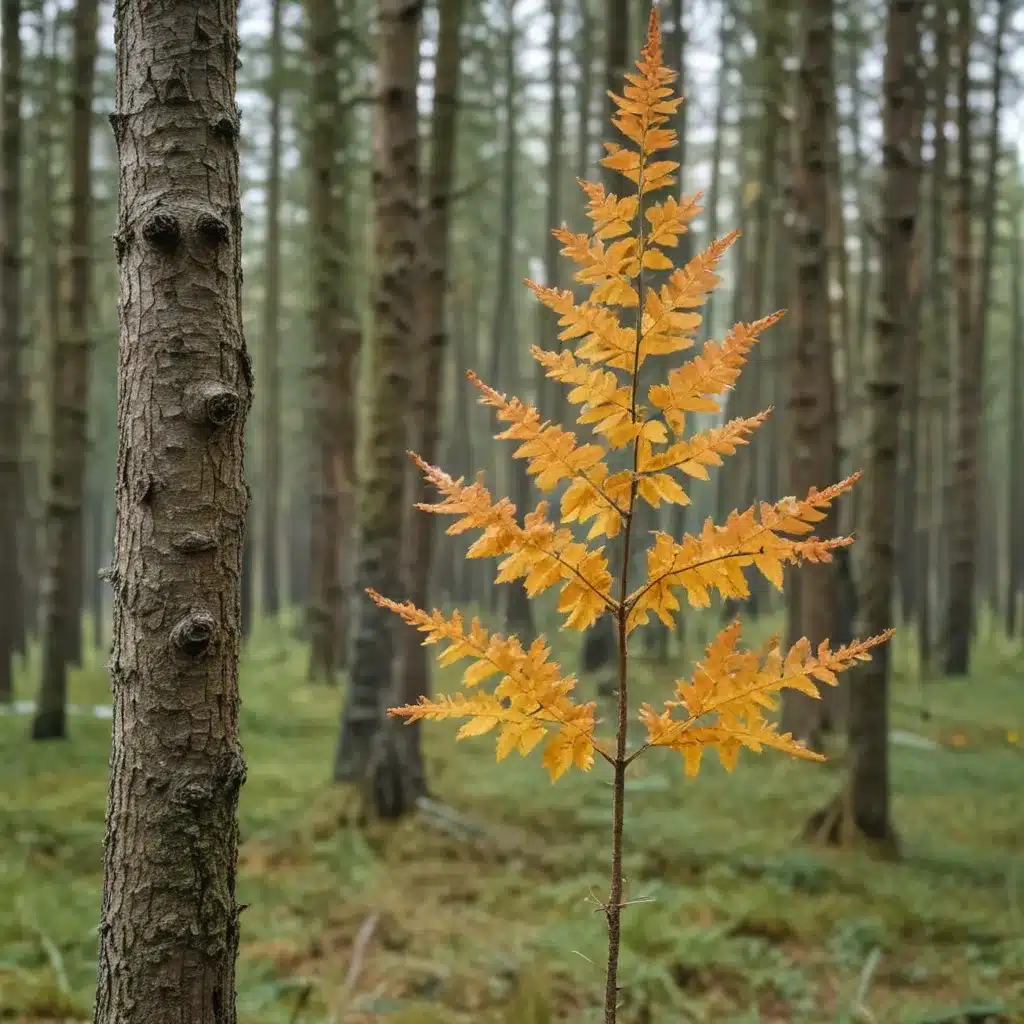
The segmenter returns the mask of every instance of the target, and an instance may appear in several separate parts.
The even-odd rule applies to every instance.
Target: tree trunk
[[[413,449],[430,465],[436,461],[440,442],[441,406],[445,360],[448,339],[446,305],[449,276],[449,243],[454,172],[461,52],[462,0],[441,0],[430,148],[431,163],[427,180],[426,210],[422,228],[421,259],[416,296],[418,316],[418,372],[414,384],[410,435]],[[406,507],[411,575],[409,598],[419,607],[428,607],[437,533],[436,518],[410,505]],[[430,692],[430,660],[418,632],[407,626],[404,631],[404,678],[399,703],[413,703]],[[420,470],[410,464],[412,489],[415,503],[429,503],[437,497]],[[403,727],[403,732],[417,729],[419,723]]]
[[[899,427],[902,390],[903,352],[909,341],[906,304],[913,240],[919,205],[919,156],[908,145],[925,98],[920,66],[922,24],[919,0],[889,0],[883,78],[883,161],[881,189],[881,241],[880,300],[875,322],[875,356],[868,384],[869,425],[861,542],[863,546],[861,575],[863,628],[871,636],[891,626],[896,566],[894,552],[896,522]],[[829,807],[814,816],[808,826],[809,833],[840,843],[858,833],[885,853],[895,853],[896,839],[890,816],[888,744],[889,647],[883,647],[850,684],[848,774],[846,791]]]
[[[828,229],[830,195],[836,169],[830,158],[829,138],[835,89],[833,72],[834,18],[833,0],[807,0],[802,10],[802,39],[797,94],[795,155],[793,171],[795,227],[793,245],[796,278],[793,299],[792,341],[788,391],[790,447],[788,492],[799,494],[839,478],[839,438],[834,370],[835,344],[829,294],[831,268]],[[809,638],[813,647],[835,636],[837,625],[837,599],[835,565],[809,565],[789,574],[788,586],[797,589],[792,633]],[[822,731],[832,731],[838,708],[837,693],[831,689],[818,702],[792,689],[783,699],[782,729],[807,740],[814,749],[821,749]],[[832,513],[817,527],[816,536],[836,536],[836,517]]]
[[[269,619],[276,619],[281,609],[280,580],[280,535],[279,512],[281,496],[280,323],[281,275],[280,269],[281,151],[281,128],[283,77],[282,14],[283,0],[272,0],[272,20],[270,40],[270,68],[268,78],[270,134],[266,205],[265,271],[262,336],[264,406],[262,424],[263,473],[262,530],[262,613]]]
[[[312,231],[313,327],[316,358],[313,407],[314,467],[311,501],[310,595],[307,610],[310,646],[309,679],[333,684],[338,663],[337,643],[340,620],[338,609],[341,531],[339,490],[336,478],[336,446],[341,411],[336,392],[342,358],[341,316],[340,295],[343,275],[336,190],[336,156],[340,113],[338,63],[339,41],[338,6],[335,0],[306,0],[309,23],[308,41],[311,64],[311,132],[310,163],[312,175],[309,205]]]
[[[1005,624],[1007,634],[1012,637],[1018,634],[1021,594],[1024,590],[1024,459],[1019,455],[1024,449],[1024,240],[1022,236],[1022,216],[1024,208],[1019,203],[1013,212],[1011,271],[1011,336],[1010,404],[1008,448],[1010,455],[1007,511],[1008,551],[1005,605]]]
[[[936,641],[940,632],[935,614],[940,594],[939,578],[947,569],[944,553],[948,531],[946,527],[947,504],[944,499],[944,481],[948,474],[946,455],[952,443],[950,385],[951,334],[948,296],[950,284],[947,268],[947,232],[948,144],[946,130],[949,119],[950,41],[948,4],[934,6],[934,132],[933,155],[929,173],[929,247],[928,286],[930,321],[929,341],[925,351],[928,357],[930,387],[924,395],[926,422],[922,443],[928,513],[927,520],[919,516],[918,552],[921,579],[917,621],[919,658],[923,675],[933,667]]]
[[[987,319],[995,241],[995,209],[1001,141],[999,133],[1005,35],[1010,12],[1010,0],[998,1],[994,45],[991,119],[982,207],[985,228],[980,267],[975,290],[972,230],[969,83],[969,53],[972,30],[971,0],[960,0],[958,36],[961,61],[958,124],[961,135],[958,147],[960,162],[954,269],[958,286],[957,391],[956,440],[949,498],[951,510],[950,580],[945,667],[947,675],[966,675],[969,668],[971,635],[973,626],[980,505],[979,484],[982,455],[983,387]]]
[[[0,266],[0,576],[5,582],[0,610],[0,704],[13,700],[13,660],[21,646],[25,625],[19,545],[23,514],[20,434],[19,421],[24,411],[21,362],[22,300],[21,175],[22,154],[20,0],[4,0],[0,11],[2,56],[0,67]]]
[[[549,7],[551,26],[548,42],[548,82],[551,93],[548,124],[545,210],[544,225],[562,224],[562,199],[564,112],[562,93],[562,40],[563,0],[550,0]],[[538,363],[535,368],[535,403],[542,416],[562,423],[567,406],[563,385],[547,379],[543,367]],[[538,304],[537,344],[544,349],[561,350],[557,320],[543,304]],[[559,286],[559,243],[549,229],[545,232],[543,249],[544,283],[548,286]]]
[[[43,592],[42,667],[38,700],[31,733],[34,739],[64,738],[66,729],[65,711],[68,667],[80,656],[83,576],[83,517],[86,462],[90,334],[89,327],[91,284],[91,152],[92,104],[97,48],[98,0],[78,0],[75,11],[71,122],[70,127],[71,220],[66,284],[68,300],[57,325],[51,396],[51,446],[47,503],[47,565]]]
[[[234,1024],[239,907],[235,903],[238,795],[246,773],[237,733],[240,578],[248,493],[244,482],[243,437],[252,384],[241,314],[241,222],[235,89],[238,37],[235,5],[181,1],[170,7],[152,0],[127,0],[117,6],[117,111],[111,116],[120,162],[119,221],[115,242],[120,270],[120,341],[112,679],[114,708],[95,1024]]]
[[[497,276],[491,333],[492,373],[490,384],[498,388],[519,386],[522,382],[516,342],[517,334],[517,300],[513,292],[517,221],[517,168],[519,163],[518,114],[516,107],[518,80],[516,43],[518,34],[515,23],[516,1],[506,0],[507,24],[504,42],[505,128],[501,205],[501,233],[496,271]],[[506,630],[519,636],[525,645],[531,643],[536,634],[532,605],[521,584],[500,584],[497,588],[502,599]],[[508,456],[511,497],[521,518],[529,510],[530,488],[525,462]],[[623,29],[628,35],[628,19],[624,14]]]
[[[365,598],[368,586],[391,599],[404,598],[409,582],[402,570],[407,435],[406,419],[410,388],[409,360],[413,331],[414,279],[420,222],[418,214],[419,162],[417,92],[423,0],[377,0],[377,94],[372,131],[374,238],[370,367],[364,421],[366,435],[356,503],[356,555],[353,620],[348,687],[334,766],[334,781],[368,780],[373,789],[373,808],[386,816],[398,816],[411,809],[424,784],[417,730],[381,726],[384,707],[394,694],[394,652],[402,647],[394,615]],[[378,748],[381,735],[388,741]]]

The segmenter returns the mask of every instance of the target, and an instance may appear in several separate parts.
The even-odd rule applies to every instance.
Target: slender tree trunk
[[[309,679],[333,684],[338,663],[337,645],[339,620],[337,603],[340,587],[340,505],[336,458],[340,410],[336,388],[339,381],[342,350],[340,295],[343,274],[336,195],[338,124],[340,117],[338,62],[339,45],[338,6],[335,0],[306,0],[309,23],[308,43],[311,62],[311,129],[310,162],[312,174],[310,199],[313,293],[312,321],[316,356],[313,409],[314,467],[311,506],[310,594],[307,609],[310,645]]]
[[[153,0],[127,0],[116,9],[117,68],[116,111],[111,117],[120,161],[119,220],[115,241],[120,271],[120,337],[116,538],[114,563],[113,726],[95,1024],[234,1024],[239,912],[235,899],[238,794],[246,773],[237,731],[240,582],[248,493],[244,481],[243,440],[252,382],[241,317],[241,222],[235,89],[238,37],[235,5],[180,1],[170,8]]]
[[[397,600],[409,591],[402,565],[407,436],[406,416],[411,384],[409,369],[419,216],[418,57],[424,0],[377,0],[377,97],[373,125],[373,164],[374,258],[372,351],[366,354],[371,368],[364,421],[366,437],[356,505],[355,599],[348,687],[334,766],[335,781],[369,780],[374,810],[381,816],[396,817],[411,810],[424,785],[417,731],[382,727],[384,704],[396,695],[394,653],[402,648],[393,615],[365,598],[366,587]]]
[[[922,577],[918,607],[919,660],[924,674],[932,667],[939,630],[935,612],[941,595],[940,578],[946,571],[945,547],[948,533],[946,519],[948,507],[944,497],[944,482],[949,472],[945,461],[952,442],[950,384],[951,332],[948,296],[950,285],[946,262],[948,162],[947,126],[949,121],[950,41],[948,4],[944,1],[936,4],[934,27],[934,143],[929,178],[929,250],[928,283],[930,326],[928,346],[930,388],[925,396],[926,414],[922,460],[926,463],[928,514],[927,522],[919,522],[918,546]]]
[[[422,229],[421,262],[415,299],[418,319],[418,371],[414,384],[410,433],[413,448],[428,464],[435,464],[440,443],[441,403],[446,350],[448,341],[446,300],[449,280],[449,242],[457,133],[463,0],[441,0],[430,150],[431,163],[427,179],[426,209]],[[410,598],[418,607],[428,607],[438,523],[411,503],[406,508],[411,570]],[[428,653],[417,631],[407,627],[404,632],[404,679],[399,703],[413,703],[430,692],[430,673]],[[429,503],[437,497],[417,466],[410,466],[415,503]],[[403,732],[418,728],[417,723],[403,727]]]
[[[799,494],[839,476],[839,440],[834,359],[834,339],[829,296],[830,262],[828,225],[830,198],[836,168],[830,158],[829,133],[835,86],[833,73],[834,17],[833,0],[807,0],[802,10],[801,49],[797,97],[794,173],[795,224],[793,249],[796,279],[793,297],[793,340],[788,384],[790,449],[788,491]],[[796,615],[790,629],[797,636],[806,636],[814,647],[835,635],[837,598],[834,564],[804,566],[800,572],[789,574],[788,586],[797,589]],[[814,701],[794,690],[784,696],[782,727],[821,749],[821,731],[831,728],[837,701]],[[837,525],[834,514],[818,525],[816,536],[835,537]]]
[[[731,48],[733,28],[732,17],[727,4],[723,4],[721,9],[718,43],[720,61],[718,75],[711,157],[710,183],[706,207],[707,227],[705,245],[710,244],[717,236],[719,228],[719,211],[721,198],[722,166],[722,157],[726,128],[726,111],[729,99],[729,75],[732,57]],[[716,327],[713,311],[715,304],[715,292],[707,295],[702,326],[702,337],[705,341],[711,337]]]
[[[972,233],[973,221],[970,86],[970,52],[973,35],[973,14],[970,0],[961,0],[958,4],[957,46],[959,59],[958,104],[958,168],[956,208],[954,219],[954,286],[956,290],[957,320],[956,432],[952,467],[947,494],[950,529],[950,559],[944,668],[947,675],[965,675],[969,667],[971,636],[974,620],[974,603],[978,547],[979,473],[981,453],[982,399],[984,360],[984,306],[975,306],[976,273]],[[996,133],[991,140],[989,171],[993,174],[999,147],[998,129],[1002,34],[1008,0],[1001,0],[996,45],[993,121]]]
[[[607,93],[612,92],[621,96],[625,74],[632,69],[629,61],[630,31],[629,0],[605,0],[604,30],[605,34],[605,62],[604,73],[606,94],[602,124],[609,124],[618,109]],[[615,171],[602,167],[602,180],[608,193],[621,192],[620,180]]]
[[[1007,511],[1008,552],[1005,603],[1005,625],[1008,636],[1016,636],[1019,628],[1020,598],[1024,588],[1024,459],[1019,455],[1024,449],[1024,279],[1024,240],[1022,236],[1022,216],[1024,205],[1018,205],[1013,214],[1011,273],[1011,335],[1010,406],[1008,448],[1010,454]]]
[[[68,668],[76,659],[75,645],[80,649],[83,572],[83,517],[86,459],[88,447],[87,424],[90,338],[89,325],[91,282],[91,170],[92,104],[97,46],[98,0],[78,0],[75,11],[70,148],[71,174],[71,219],[66,283],[67,302],[56,331],[51,399],[51,448],[47,505],[47,567],[43,593],[42,672],[32,735],[34,739],[64,738],[66,729],[65,711]]]
[[[517,171],[519,156],[516,101],[518,86],[516,54],[517,32],[515,22],[516,0],[506,0],[507,22],[504,59],[505,101],[505,130],[501,209],[501,232],[491,336],[493,366],[497,373],[489,383],[498,387],[514,387],[520,384],[520,369],[515,345],[517,334],[517,301],[513,292],[517,222]],[[500,585],[506,628],[528,644],[536,634],[532,606],[523,587],[516,582]],[[510,458],[511,495],[521,518],[528,510],[530,495],[529,482],[524,461]],[[628,18],[624,15],[623,30],[628,34]]]
[[[22,301],[21,175],[22,143],[21,100],[21,0],[3,0],[0,16],[2,34],[0,60],[0,253],[0,579],[5,580],[0,608],[0,704],[13,700],[13,660],[22,645],[24,628],[24,589],[21,576],[19,537],[22,531],[23,489],[19,420],[24,410],[21,361]]]
[[[593,107],[595,48],[595,21],[590,5],[592,0],[578,0],[581,23],[579,41],[579,80],[576,97],[577,113],[577,129],[576,176],[577,180],[589,180],[593,162],[592,111]],[[585,199],[581,192],[580,205],[585,205]]]
[[[875,356],[868,384],[869,425],[862,535],[862,616],[867,635],[879,634],[891,625],[895,576],[895,542],[903,357],[908,338],[906,299],[914,233],[918,215],[920,182],[919,155],[906,145],[925,100],[920,66],[922,20],[919,0],[888,0],[885,59],[883,69],[883,161],[881,191],[881,249],[880,300],[875,322]],[[846,792],[809,822],[809,832],[840,842],[857,833],[875,843],[882,852],[891,853],[896,850],[896,836],[891,822],[888,750],[888,651],[884,647],[872,661],[863,666],[850,688],[848,776]]]
[[[562,40],[563,0],[550,0],[549,7],[551,27],[548,43],[548,81],[551,94],[548,128],[546,182],[545,224],[553,226],[562,224],[562,199],[564,111],[562,95]],[[561,422],[567,407],[564,389],[561,385],[547,379],[542,366],[538,363],[535,370],[535,402],[542,415]],[[538,303],[538,345],[544,349],[561,350],[556,319],[547,308]],[[549,286],[558,286],[560,274],[558,242],[550,230],[545,233],[543,250],[544,256],[544,283]]]
[[[263,451],[262,551],[262,612],[269,618],[277,617],[281,607],[280,584],[280,536],[279,513],[281,494],[280,345],[280,309],[281,287],[280,259],[281,157],[281,126],[283,79],[282,12],[283,0],[272,0],[272,17],[268,84],[270,103],[270,133],[266,209],[265,270],[262,336],[264,405],[262,447]]]

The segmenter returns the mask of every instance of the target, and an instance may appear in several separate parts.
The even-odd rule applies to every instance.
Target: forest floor
[[[815,850],[794,842],[807,815],[834,792],[842,769],[744,753],[732,777],[711,758],[696,781],[685,780],[678,757],[652,755],[630,789],[627,816],[628,899],[649,898],[623,912],[623,1024],[691,1022],[856,1022],[1024,1021],[1024,750],[1006,730],[1024,731],[1021,652],[993,640],[968,682],[896,680],[894,726],[932,740],[893,745],[894,816],[903,846],[899,863],[880,863],[860,853]],[[395,827],[354,828],[347,798],[328,782],[339,711],[339,692],[306,684],[302,648],[265,628],[243,660],[241,729],[249,775],[241,797],[242,862],[238,898],[244,905],[237,995],[240,1024],[355,1024],[378,1020],[401,1024],[521,1024],[598,1020],[597,998],[603,987],[604,923],[588,896],[606,894],[610,788],[603,772],[573,773],[551,786],[536,754],[495,764],[491,738],[453,743],[454,726],[428,725],[425,734],[434,798],[456,814],[423,813]],[[91,1020],[110,721],[83,712],[71,718],[67,743],[31,744],[25,715],[0,715],[0,1019],[40,1022]],[[96,655],[71,680],[72,703],[109,705],[107,675]],[[644,666],[640,697],[657,701],[663,689]]]

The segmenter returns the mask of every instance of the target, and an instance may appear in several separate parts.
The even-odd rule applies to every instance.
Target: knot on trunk
[[[221,218],[214,214],[207,212],[203,212],[197,216],[194,227],[197,235],[202,242],[211,247],[217,247],[225,245],[229,241],[230,235],[227,223]]]
[[[154,213],[146,222],[142,232],[144,240],[152,247],[162,252],[167,253],[173,252],[181,241],[181,229],[178,219],[172,214],[164,212]]]
[[[204,381],[187,386],[183,399],[183,408],[186,418],[195,425],[215,428],[225,426],[235,418],[239,409],[239,396],[233,389],[222,383],[214,381]]]
[[[208,649],[216,631],[216,621],[209,612],[202,610],[192,610],[181,619],[173,628],[171,634],[171,643],[175,648],[192,657],[198,657]]]

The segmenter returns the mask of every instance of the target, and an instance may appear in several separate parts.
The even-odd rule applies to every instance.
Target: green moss
[[[603,982],[604,929],[589,895],[604,896],[609,790],[600,768],[550,784],[536,757],[493,763],[493,743],[472,740],[452,745],[453,727],[427,727],[425,734],[436,797],[459,816],[416,819],[391,827],[354,828],[348,795],[327,784],[339,714],[339,692],[305,684],[305,651],[264,629],[243,661],[241,730],[249,772],[241,801],[242,858],[239,899],[244,904],[238,997],[241,1024],[375,1020],[429,1024],[522,1024],[592,1020]],[[792,763],[772,755],[745,756],[732,777],[712,764],[691,783],[671,756],[645,758],[627,809],[628,899],[650,898],[625,911],[623,969],[625,1022],[777,1020],[833,1023],[849,1005],[869,955],[881,951],[866,1002],[878,1021],[902,1022],[979,999],[1013,1003],[1024,996],[1024,888],[1018,854],[1024,846],[1024,795],[1021,752],[991,743],[959,752],[893,746],[894,817],[905,849],[902,862],[882,865],[857,854],[815,851],[793,844],[805,817],[833,791],[838,768]],[[66,743],[31,744],[27,717],[0,716],[0,1018],[90,1019],[101,886],[109,722],[75,715]],[[939,714],[1024,725],[1024,703],[1009,650],[994,648],[971,681],[897,686],[895,727],[927,733],[940,727]],[[98,655],[71,679],[72,703],[108,703],[108,684]],[[641,669],[636,699],[656,699],[662,686],[651,669]],[[371,932],[348,992],[344,987],[360,931]],[[923,691],[936,718],[930,723],[903,707],[919,703]],[[31,697],[23,677],[18,697]]]

